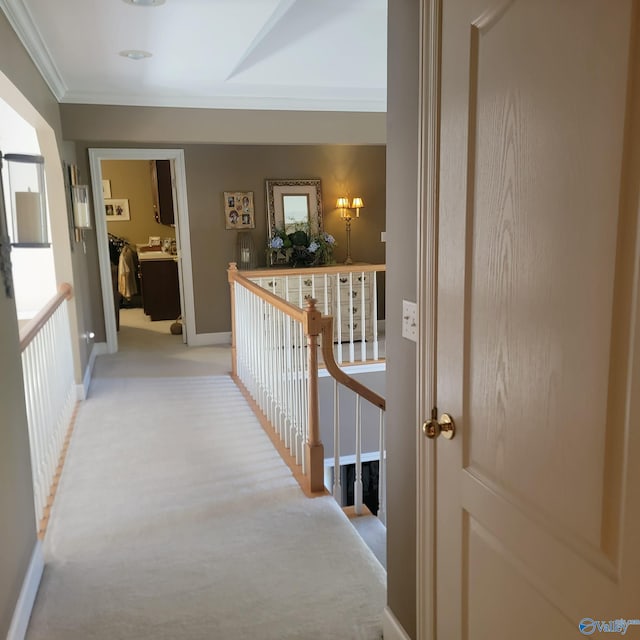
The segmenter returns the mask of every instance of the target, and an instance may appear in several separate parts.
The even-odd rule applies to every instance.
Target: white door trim
[[[101,160],[174,160],[177,206],[176,236],[179,259],[178,266],[180,275],[183,322],[187,344],[195,335],[194,300],[186,179],[186,173],[183,149],[157,149],[149,148],[139,149],[91,148],[89,152],[90,170],[91,174],[96,225],[96,239],[98,248],[107,348],[109,353],[116,353],[118,346],[108,245],[107,223],[105,217],[99,214],[104,210],[104,202],[102,194],[102,181]]]
[[[431,409],[436,406],[437,271],[438,251],[440,106],[440,56],[442,0],[421,0],[419,53],[420,58],[418,190],[418,250],[417,297],[418,319],[417,379],[417,423],[416,427],[417,449],[417,540],[416,551],[417,569],[417,640],[435,640],[435,581],[436,577],[435,554],[436,541],[435,532],[435,478],[436,444],[423,436],[420,424],[431,417]]]
[[[9,629],[7,633],[6,640],[24,640],[27,630],[30,618],[35,602],[45,565],[42,550],[42,543],[38,540],[36,540],[31,557],[14,611]]]

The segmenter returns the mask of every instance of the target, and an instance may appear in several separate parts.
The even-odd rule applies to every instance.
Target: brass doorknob
[[[441,415],[438,421],[434,418],[424,422],[422,426],[423,434],[430,439],[434,439],[441,435],[450,441],[455,435],[455,424],[450,415],[445,413]]]

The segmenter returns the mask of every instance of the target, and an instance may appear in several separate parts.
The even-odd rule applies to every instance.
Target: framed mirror
[[[273,237],[276,229],[290,233],[303,226],[307,226],[310,235],[316,235],[323,231],[322,212],[321,185],[320,179],[294,179],[286,180],[266,179],[267,214],[267,224],[269,239]]]

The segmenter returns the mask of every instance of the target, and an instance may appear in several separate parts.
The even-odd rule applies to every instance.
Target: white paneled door
[[[439,640],[523,640],[613,637],[628,623],[627,637],[640,637],[640,331],[638,222],[640,173],[640,98],[638,4],[628,0],[443,0],[442,8],[440,191],[438,244],[437,407],[453,417],[458,431],[453,439],[435,438],[424,446],[436,448],[435,497],[435,637]]]

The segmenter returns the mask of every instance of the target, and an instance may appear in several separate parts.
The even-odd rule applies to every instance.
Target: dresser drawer
[[[351,334],[351,325],[353,325],[353,339],[357,341],[362,340],[362,327],[365,326],[365,340],[373,339],[373,285],[375,280],[372,273],[353,272],[334,274],[293,274],[289,276],[279,276],[252,278],[267,290],[297,306],[303,308],[307,299],[313,296],[317,301],[317,307],[325,315],[332,315],[334,319],[334,340],[349,341]]]

